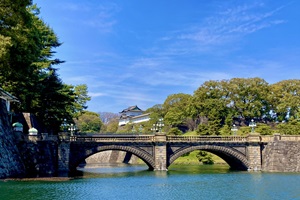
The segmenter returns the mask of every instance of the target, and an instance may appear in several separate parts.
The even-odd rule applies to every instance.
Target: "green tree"
[[[175,128],[171,128],[168,132],[167,135],[182,135],[183,134],[181,130],[180,131],[177,127],[173,127]]]
[[[74,120],[76,125],[79,130],[80,133],[100,133],[101,128],[103,125],[103,124],[98,113],[87,111],[86,111],[76,119]]]
[[[147,122],[143,123],[143,132],[145,133],[149,133],[154,132],[150,129],[153,128],[153,124],[156,124],[159,120],[159,119],[164,117],[164,113],[162,104],[157,104],[152,107],[147,109],[145,112],[146,113],[150,113],[150,120]]]
[[[256,126],[255,132],[260,133],[262,135],[272,135],[273,133],[272,129],[271,128],[271,127],[266,124],[262,123],[257,123],[257,128]]]
[[[261,119],[264,117],[269,116],[270,111],[270,107],[268,97],[270,90],[268,83],[264,80],[260,78],[234,78],[229,81],[228,89],[229,87],[230,102],[230,106],[233,108],[235,116],[245,119],[246,121],[250,121],[252,118],[256,118]]]
[[[88,108],[87,107],[86,103],[92,99],[90,98],[92,97],[88,96],[88,89],[86,84],[79,84],[81,85],[76,85],[73,90],[74,90],[75,100],[72,105],[70,110],[70,114],[75,118],[79,117],[84,110]]]
[[[271,103],[273,111],[276,115],[277,120],[281,122],[281,121],[286,120],[290,117],[294,117],[295,119],[299,118],[299,114],[300,96],[300,80],[284,80],[277,83],[271,85],[270,99],[272,100]]]
[[[19,99],[22,103],[11,107],[17,112],[29,112],[35,114],[44,125],[47,132],[57,132],[61,123],[65,118],[72,122],[72,116],[86,108],[85,103],[89,98],[86,94],[86,86],[78,86],[78,90],[72,86],[64,84],[57,73],[57,69],[54,66],[64,62],[54,57],[55,51],[53,50],[61,45],[54,31],[39,18],[39,10],[36,5],[31,5],[31,1],[23,0],[18,0],[14,1],[8,0],[1,0],[0,9],[0,38],[3,39],[0,43],[0,82],[3,83],[2,88],[8,91]]]
[[[214,164],[214,162],[213,158],[211,154],[205,151],[201,151],[201,149],[198,154],[195,156],[198,158],[199,162],[202,162],[204,164]]]
[[[207,135],[219,134],[219,131],[223,124],[224,124],[227,117],[230,113],[229,105],[230,103],[229,95],[226,81],[207,81],[195,91],[194,95],[190,104],[188,108],[189,112],[194,120],[199,120],[199,125],[196,131],[200,134]]]
[[[278,124],[276,128],[277,128],[278,132],[281,134],[288,135],[300,135],[300,124],[299,120],[292,118],[287,122],[281,123]]]
[[[164,118],[166,125],[170,125],[172,127],[177,127],[177,128],[181,125],[187,125],[185,124],[187,117],[188,119],[187,107],[191,98],[191,95],[187,94],[180,93],[178,94],[169,95],[165,101],[163,105],[164,114],[165,112]]]
[[[104,124],[104,128],[105,128],[104,132],[109,133],[116,133],[118,130],[119,126],[118,124],[119,122],[117,118],[115,118],[111,119],[107,124]]]
[[[16,33],[16,30],[18,26],[27,26],[30,22],[30,15],[27,11],[27,7],[32,4],[32,0],[1,0],[0,3],[0,53],[1,71],[5,70],[6,67],[10,67],[8,65],[9,56],[7,56],[7,54],[10,50],[13,44],[12,38],[11,36]]]

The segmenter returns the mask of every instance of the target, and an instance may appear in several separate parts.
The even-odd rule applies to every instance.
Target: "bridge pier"
[[[260,146],[261,139],[259,134],[250,134],[248,137],[247,155],[248,163],[249,161],[249,166],[248,171],[261,171],[262,167],[262,157],[261,144]]]
[[[157,133],[155,136],[154,156],[155,166],[154,170],[157,171],[167,171],[167,139],[166,135],[161,133]]]
[[[68,176],[70,170],[69,169],[69,164],[70,158],[69,160],[70,154],[70,142],[68,141],[60,141],[60,143],[58,145],[58,172],[59,176]]]

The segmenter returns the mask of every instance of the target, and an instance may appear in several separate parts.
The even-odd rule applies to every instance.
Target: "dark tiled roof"
[[[122,113],[130,111],[143,111],[139,108],[138,107],[136,104],[135,106],[131,106],[126,109],[125,109],[119,113]]]

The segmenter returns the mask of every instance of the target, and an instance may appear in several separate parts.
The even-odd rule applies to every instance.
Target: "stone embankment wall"
[[[139,158],[134,155],[130,154],[132,153],[128,153],[121,151],[116,151],[110,150],[108,151],[100,152],[89,157],[85,159],[86,164],[90,164],[90,165],[95,164],[99,164],[116,163],[120,163],[137,164],[139,159]]]
[[[272,172],[300,172],[300,142],[286,141],[275,141],[273,142],[269,142],[267,146],[264,149],[262,153],[262,169],[263,171]]]
[[[35,141],[37,142],[25,140],[27,141],[22,141],[18,143],[18,147],[21,153],[21,156],[26,167],[26,176],[29,177],[48,177],[57,176],[57,153],[58,147],[57,142],[51,141]]]
[[[25,175],[25,168],[16,145],[15,139],[13,135],[13,131],[11,125],[10,118],[7,111],[6,105],[3,100],[0,99],[0,178],[13,177],[20,177]]]

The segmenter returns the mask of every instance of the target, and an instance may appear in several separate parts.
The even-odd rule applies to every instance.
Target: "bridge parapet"
[[[170,142],[213,142],[246,142],[248,141],[248,137],[242,136],[167,136],[167,141]]]
[[[281,141],[300,141],[300,135],[294,135],[296,136],[292,135],[281,135],[280,138]]]
[[[72,136],[70,137],[70,141],[75,142],[124,142],[128,143],[139,142],[153,142],[154,140],[154,136],[145,135],[129,136],[117,136],[119,135],[113,136],[108,136],[104,135],[102,136]]]
[[[300,135],[287,135],[273,134],[275,135],[270,136],[272,135],[265,136],[261,136],[261,142],[266,143],[276,141],[293,141],[297,142],[300,141]]]

